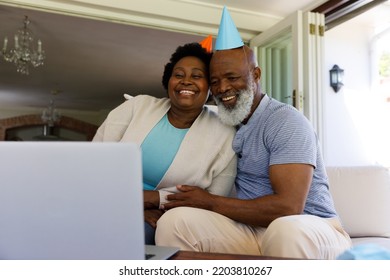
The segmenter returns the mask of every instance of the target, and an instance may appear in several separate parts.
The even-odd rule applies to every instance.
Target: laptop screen
[[[141,156],[139,147],[131,143],[59,142],[2,142],[0,146],[0,167],[2,181],[0,185],[0,259],[42,259],[74,260],[87,259],[117,259],[144,259],[145,253],[144,239]]]

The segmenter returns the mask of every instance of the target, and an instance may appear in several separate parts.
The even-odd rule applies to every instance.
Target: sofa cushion
[[[355,238],[352,238],[353,247],[354,246],[356,246],[366,244],[375,244],[384,248],[388,250],[390,250],[390,238],[382,237],[359,237]]]
[[[390,214],[390,174],[387,168],[380,166],[352,166],[350,167],[327,167],[327,172],[329,179],[329,185],[334,201],[336,210],[338,213],[345,229],[351,237],[364,237],[375,236],[390,237],[390,220],[388,215]]]

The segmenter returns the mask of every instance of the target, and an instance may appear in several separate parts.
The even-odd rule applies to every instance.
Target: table
[[[177,253],[170,258],[168,259],[173,260],[291,260],[291,258],[271,257],[267,256],[245,255],[234,254],[218,253],[192,252],[194,251],[178,251]]]

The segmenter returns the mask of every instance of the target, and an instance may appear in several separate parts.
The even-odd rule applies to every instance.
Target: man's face
[[[243,49],[236,49],[232,50],[217,51],[214,55],[210,64],[211,90],[215,101],[218,106],[218,114],[222,122],[229,125],[237,125],[243,121],[250,113],[254,97],[254,81],[245,56]]]

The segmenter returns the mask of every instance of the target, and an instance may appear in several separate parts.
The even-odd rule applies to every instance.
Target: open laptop
[[[96,260],[100,259],[107,260],[143,260],[147,254],[150,259],[167,259],[179,250],[178,249],[144,245],[144,230],[141,153],[137,145],[129,143],[61,142],[0,142],[0,259],[45,260]]]

